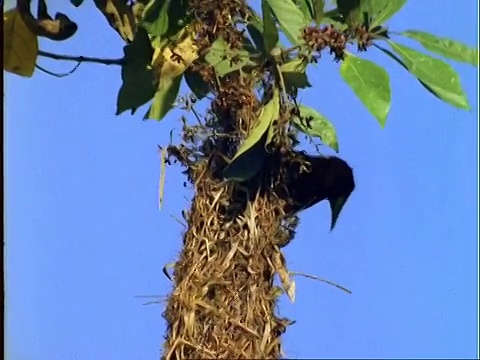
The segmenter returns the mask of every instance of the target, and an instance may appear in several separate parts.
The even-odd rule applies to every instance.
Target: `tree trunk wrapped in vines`
[[[226,221],[221,215],[232,198],[232,188],[212,179],[206,170],[207,165],[204,161],[195,171],[197,176],[196,193],[188,220],[189,228],[184,237],[184,246],[175,268],[175,288],[168,301],[167,308],[164,315],[168,323],[168,331],[165,352],[166,358],[186,359],[197,358],[280,358],[280,336],[285,330],[288,320],[277,317],[275,311],[277,292],[273,284],[275,271],[280,255],[275,240],[280,225],[269,201],[261,196],[248,203],[246,210],[232,221]]]
[[[168,325],[164,355],[166,359],[205,358],[279,358],[281,354],[280,336],[290,321],[278,317],[275,312],[279,290],[274,284],[274,276],[279,271],[285,273],[284,262],[278,246],[289,241],[292,230],[285,227],[279,216],[283,202],[265,187],[265,177],[241,184],[227,182],[219,176],[220,170],[225,167],[225,156],[233,156],[240,142],[254,127],[260,105],[254,92],[254,82],[251,76],[244,76],[239,72],[232,73],[217,81],[211,68],[198,65],[195,70],[214,88],[216,97],[212,103],[210,117],[206,122],[211,134],[223,132],[224,136],[210,136],[199,146],[204,158],[194,163],[188,161],[188,153],[196,146],[192,143],[180,148],[169,148],[171,154],[188,168],[189,178],[194,185],[195,195],[187,217],[188,229],[184,236],[183,248],[174,270],[174,289],[168,301],[164,315]],[[233,46],[242,46],[243,35],[235,28],[233,20],[248,17],[248,10],[242,1],[218,1],[195,0],[190,2],[199,23],[197,43],[200,49],[207,49],[216,38],[222,37]]]

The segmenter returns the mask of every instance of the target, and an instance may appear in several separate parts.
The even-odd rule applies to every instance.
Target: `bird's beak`
[[[343,196],[331,199],[328,199],[329,203],[330,203],[331,213],[331,227],[330,232],[334,229],[336,223],[339,215],[349,196],[348,194],[347,196]]]

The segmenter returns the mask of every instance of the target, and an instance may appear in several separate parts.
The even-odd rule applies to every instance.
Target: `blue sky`
[[[162,123],[141,121],[142,114],[114,116],[117,92],[121,84],[119,67],[84,64],[71,76],[59,80],[38,71],[29,79],[6,74],[5,106],[7,329],[6,340],[8,360],[158,360],[164,333],[163,304],[142,305],[145,301],[165,299],[172,286],[162,272],[162,266],[175,260],[180,249],[183,227],[175,220],[188,205],[192,190],[184,187],[179,167],[168,167],[163,211],[157,209],[159,162],[157,144],[167,145],[170,130],[180,131],[179,111],[172,111]],[[353,293],[349,295],[323,283],[298,277],[295,303],[282,299],[279,313],[297,321],[282,338],[287,357],[355,358],[444,357],[471,358],[476,357],[478,328],[477,155],[478,110],[477,70],[468,65],[454,63],[473,110],[466,112],[451,107],[430,96],[409,74],[373,49],[365,56],[386,67],[391,77],[393,104],[385,129],[380,127],[340,78],[337,65],[324,56],[318,68],[308,72],[314,88],[300,94],[300,100],[327,116],[336,125],[342,157],[354,167],[357,187],[340,216],[336,229],[329,233],[329,204],[318,205],[303,212],[297,237],[285,250],[290,270],[321,276],[349,288]],[[411,1],[389,24],[392,30],[420,29],[462,41],[473,47],[477,42],[477,2],[438,0],[433,10],[429,1]],[[51,12],[62,11],[79,23],[79,32],[70,40],[59,44],[42,39],[40,49],[63,54],[116,58],[122,56],[122,43],[90,1],[77,10],[64,1],[49,1]],[[75,64],[40,58],[38,64],[52,71],[67,72]],[[160,298],[138,299],[136,295],[156,295]],[[421,49],[410,40],[402,43]]]

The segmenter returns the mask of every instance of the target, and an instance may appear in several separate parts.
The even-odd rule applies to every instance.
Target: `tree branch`
[[[124,58],[114,59],[106,59],[90,57],[78,56],[61,55],[39,50],[38,55],[41,56],[46,57],[57,60],[75,61],[80,63],[83,62],[87,62],[108,65],[117,65],[121,66],[124,62]]]

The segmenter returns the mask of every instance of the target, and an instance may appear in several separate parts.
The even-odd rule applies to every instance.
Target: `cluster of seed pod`
[[[313,26],[305,28],[303,32],[303,38],[310,49],[316,52],[320,52],[329,46],[330,54],[334,54],[336,61],[343,60],[345,54],[346,44],[350,41],[355,40],[357,43],[358,51],[366,51],[373,43],[373,35],[366,25],[359,25],[350,30],[344,31],[339,31],[333,25],[328,25],[322,28]]]
[[[196,29],[200,42],[207,39],[205,46],[212,42],[221,35],[231,48],[236,48],[241,45],[242,36],[237,34],[238,31],[231,25],[236,21],[247,18],[249,13],[249,9],[243,0],[190,0],[190,7],[193,11],[196,20],[198,25]]]
[[[370,47],[373,43],[373,37],[366,25],[359,25],[361,26],[357,26],[354,30],[354,35],[356,39],[358,48],[358,51],[366,51],[368,47]]]
[[[334,56],[336,61],[343,60],[345,53],[346,44],[348,39],[344,32],[337,30],[332,25],[328,25],[322,28],[311,26],[304,29],[303,34],[303,38],[310,49],[316,52],[320,52],[329,46],[330,54],[334,54]]]

